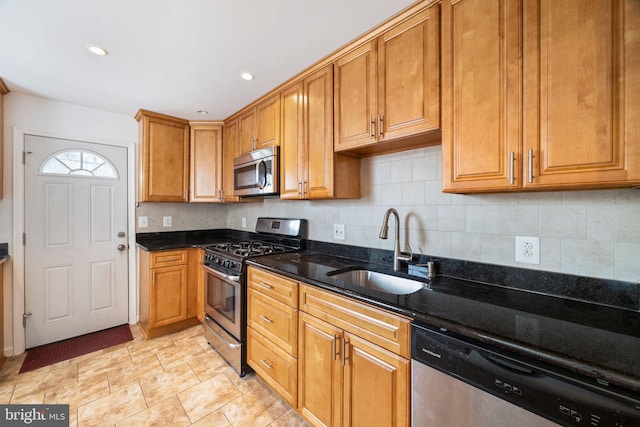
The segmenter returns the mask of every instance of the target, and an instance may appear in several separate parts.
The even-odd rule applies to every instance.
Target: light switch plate
[[[138,228],[147,228],[148,226],[148,217],[146,216],[141,216],[139,217],[138,218]]]
[[[172,217],[170,216],[163,216],[163,227],[171,227],[172,225]]]

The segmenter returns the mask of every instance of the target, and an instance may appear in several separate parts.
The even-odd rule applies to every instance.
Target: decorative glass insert
[[[54,175],[72,175],[89,176],[101,178],[109,178],[118,179],[117,171],[109,161],[94,153],[86,151],[69,150],[58,153],[48,158],[44,163],[41,169],[41,174]]]

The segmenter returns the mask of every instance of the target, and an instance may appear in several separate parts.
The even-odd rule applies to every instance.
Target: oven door
[[[241,297],[242,299],[240,275],[236,276],[231,276],[207,266],[201,265],[205,272],[205,313],[214,321],[239,341],[241,341],[242,334]]]

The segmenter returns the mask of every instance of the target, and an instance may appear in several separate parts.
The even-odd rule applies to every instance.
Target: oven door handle
[[[230,342],[217,331],[214,328],[208,327],[207,330],[213,333],[226,345],[230,348],[235,349],[239,348],[243,345],[242,344],[232,343]],[[214,320],[212,319],[208,318],[212,321]]]
[[[201,264],[202,268],[208,272],[221,279],[235,282],[239,282],[240,276],[234,276],[223,273],[205,265],[206,264]]]

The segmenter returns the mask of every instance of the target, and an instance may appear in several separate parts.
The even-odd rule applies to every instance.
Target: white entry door
[[[26,135],[25,140],[25,279],[26,347],[29,348],[128,323],[127,184],[127,148],[45,137]]]

